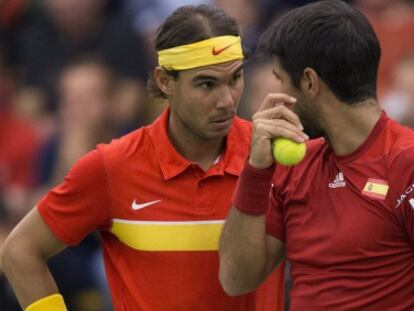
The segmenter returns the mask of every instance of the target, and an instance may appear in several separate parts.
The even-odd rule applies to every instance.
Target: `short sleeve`
[[[389,177],[390,191],[390,196],[389,198],[399,221],[406,231],[411,241],[414,243],[414,147],[402,152],[394,161],[390,169]]]
[[[102,158],[98,151],[94,150],[79,160],[73,167],[60,185],[57,186],[47,193],[37,206],[39,212],[43,219],[59,240],[69,245],[76,245],[87,235],[92,232],[98,230],[104,230],[109,227],[110,223],[109,216],[109,196],[105,172]]]
[[[276,188],[273,185],[270,195],[269,201],[269,205],[268,209],[266,213],[266,233],[269,235],[274,237],[283,242],[285,242],[285,229],[283,219],[283,202]]]

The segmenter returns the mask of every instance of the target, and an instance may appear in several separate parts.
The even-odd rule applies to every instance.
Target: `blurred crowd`
[[[290,8],[310,2],[304,0],[72,0],[0,0],[0,245],[15,224],[30,210],[49,188],[59,183],[76,160],[99,143],[105,142],[151,122],[160,114],[166,103],[151,100],[145,90],[146,78],[157,62],[152,40],[159,23],[179,5],[207,3],[221,7],[238,21],[242,29],[244,45],[254,52],[258,38],[266,27]],[[381,42],[382,56],[378,81],[378,95],[383,108],[391,117],[414,129],[414,0],[349,0],[370,19]],[[77,247],[69,248],[50,261],[51,270],[72,311],[103,311],[112,310],[107,292],[97,236],[91,235]],[[253,57],[245,67],[246,90],[238,113],[248,120],[268,93],[277,92],[278,86],[272,75],[272,61]],[[19,311],[14,295],[0,270],[0,311]]]

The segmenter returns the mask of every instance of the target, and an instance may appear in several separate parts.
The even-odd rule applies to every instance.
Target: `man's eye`
[[[234,85],[237,81],[241,79],[242,75],[240,74],[238,74],[234,76],[233,77],[229,84],[232,85]]]
[[[242,76],[241,74],[238,74],[233,77],[233,81],[235,81],[239,80]]]
[[[201,87],[207,89],[213,88],[214,87],[214,83],[212,82],[204,82],[198,85]]]

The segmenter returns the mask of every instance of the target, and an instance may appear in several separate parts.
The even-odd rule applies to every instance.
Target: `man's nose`
[[[219,95],[218,94],[219,97],[217,101],[217,108],[230,108],[235,106],[235,98],[233,93],[230,87],[228,86],[224,86],[221,91]]]

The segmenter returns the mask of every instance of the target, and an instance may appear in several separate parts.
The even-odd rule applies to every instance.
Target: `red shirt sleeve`
[[[414,243],[414,147],[403,151],[394,161],[390,169],[389,181],[390,185],[390,199],[397,217],[413,243]]]
[[[276,187],[272,186],[272,189],[270,195],[269,203],[269,207],[266,213],[266,230],[267,234],[272,236],[285,243],[285,230],[283,218],[283,202],[278,192]]]
[[[87,235],[92,232],[98,230],[103,230],[109,227],[110,223],[109,212],[109,195],[103,161],[102,157],[98,151],[94,150],[79,160],[73,167],[62,183],[51,190],[38,204],[38,210],[40,214],[49,227],[54,233],[58,239],[69,245],[76,245]]]

